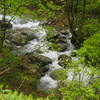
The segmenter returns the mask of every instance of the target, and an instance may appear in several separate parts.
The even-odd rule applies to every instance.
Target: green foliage
[[[12,91],[7,89],[3,90],[2,87],[2,85],[0,85],[0,99],[3,100],[34,100],[32,96],[31,95],[27,96],[26,96],[22,93],[18,94],[18,92],[14,91],[16,92],[12,92]]]
[[[92,19],[88,21],[87,21],[83,27],[82,25],[82,31],[84,34],[85,35],[88,37],[98,32],[100,28],[99,21],[96,19]]]
[[[0,13],[2,13],[4,17],[4,14],[6,16],[7,15],[11,16],[11,19],[9,20],[12,20],[16,18],[18,16],[21,18],[19,19],[23,19],[30,16],[31,17],[32,16],[33,17],[34,12],[36,15],[35,11],[31,12],[33,11],[30,12],[27,8],[26,10],[26,6],[30,5],[31,3],[32,5],[31,0],[3,0],[1,1],[0,2]],[[4,8],[5,10],[6,13],[4,13]]]
[[[12,54],[10,50],[6,47],[1,49],[2,51],[2,53],[0,53],[0,67],[2,68],[6,66],[11,68],[15,67],[19,67],[20,66],[22,62],[21,63],[21,58],[19,57],[14,56],[14,54]]]
[[[84,41],[83,45],[80,49],[78,53],[78,54],[81,58],[84,57],[84,60],[81,61],[83,61],[90,65],[91,64],[95,67],[100,67],[100,31],[98,32],[89,38]]]
[[[2,89],[3,87],[3,85],[0,85],[0,100],[51,100],[47,97],[48,98],[41,98],[43,97],[40,98],[36,97],[38,98],[34,98],[31,94],[29,96],[25,95],[22,93],[18,94],[18,92],[16,91],[12,92],[11,90],[7,89]]]
[[[95,8],[100,7],[100,1],[98,0],[91,0],[91,4],[90,5],[92,9],[97,9]]]
[[[77,62],[73,61],[73,62],[66,65],[65,70],[63,73],[69,74],[71,71],[72,73],[73,78],[68,80],[68,79],[66,80],[65,74],[61,74],[56,70],[55,69],[56,76],[58,83],[56,94],[50,96],[52,100],[55,98],[58,100],[60,99],[63,100],[92,100],[99,99],[100,97],[100,86],[99,88],[100,82],[100,76],[99,78],[100,72],[100,40],[100,30],[95,26],[94,28],[90,25],[92,35],[84,41],[83,46],[78,50],[77,55],[78,55],[80,59],[79,62]],[[91,23],[93,26],[95,22],[96,26],[97,25],[96,22],[92,20]],[[83,64],[82,66],[80,63],[81,61]],[[86,65],[90,67],[83,66]],[[51,93],[53,94],[55,92]],[[87,29],[89,29],[88,27]],[[70,66],[72,67],[69,67]],[[84,80],[85,79],[87,80]]]
[[[70,65],[73,66],[69,68],[65,67],[67,68],[63,71],[60,71],[64,74],[57,73],[59,72],[56,70],[54,71],[56,71],[56,75],[58,83],[57,89],[56,93],[51,91],[51,96],[50,94],[51,100],[54,100],[55,97],[57,100],[61,99],[59,100],[93,100],[98,99],[100,98],[99,94],[100,96],[100,90],[99,86],[100,84],[99,80],[100,82],[100,76],[99,78],[100,73],[100,69],[92,67],[92,66],[89,68],[83,65],[80,65],[80,61],[78,62],[73,61],[73,64]],[[71,79],[66,79],[65,74],[63,73],[69,74],[71,71],[71,74],[73,78]]]

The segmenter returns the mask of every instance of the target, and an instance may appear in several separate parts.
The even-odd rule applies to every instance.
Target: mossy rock
[[[46,65],[52,63],[52,60],[48,57],[41,55],[37,54],[33,54],[32,58],[31,56],[30,59],[32,63],[39,63],[41,66]]]

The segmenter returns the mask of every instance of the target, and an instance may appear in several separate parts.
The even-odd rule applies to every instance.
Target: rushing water
[[[44,55],[52,59],[52,64],[49,64],[49,71],[45,73],[45,75],[46,76],[42,77],[41,76],[40,83],[38,86],[39,89],[42,89],[48,92],[48,89],[55,89],[57,86],[57,80],[53,80],[50,76],[51,71],[52,71],[56,70],[52,67],[55,66],[55,68],[59,70],[62,69],[64,69],[59,65],[58,64],[58,57],[60,54],[64,54],[69,55],[71,54],[71,50],[73,50],[74,46],[71,42],[71,39],[70,39],[72,36],[69,30],[68,29],[69,34],[66,37],[67,41],[69,45],[68,50],[63,52],[60,52],[49,50],[48,47],[49,49],[48,45],[45,44],[49,42],[46,40],[45,40],[46,34],[45,29],[44,29],[40,26],[39,25],[39,21],[33,21],[35,22],[30,21],[26,23],[22,24],[20,20],[18,19],[16,19],[10,22],[13,24],[13,30],[19,29],[23,29],[27,28],[31,30],[37,30],[35,29],[39,30],[36,32],[36,37],[37,35],[38,39],[34,39],[30,41],[27,42],[29,43],[23,46],[17,46],[17,48],[20,52],[21,53],[31,52],[38,48],[40,47],[38,46],[42,47],[40,49],[43,51],[48,50],[48,52],[45,52],[41,55]],[[71,69],[71,72],[69,72],[68,76],[67,80],[68,79],[72,80],[73,78],[73,73],[74,69]],[[86,75],[84,75],[84,84],[86,84],[85,81],[88,80],[89,77]],[[78,58],[77,57],[73,57],[72,60],[78,60]],[[7,20],[8,19],[12,18],[10,16],[6,16]],[[0,20],[2,19],[2,15],[0,15]],[[80,63],[80,69],[82,65]],[[44,39],[45,41],[43,41]]]

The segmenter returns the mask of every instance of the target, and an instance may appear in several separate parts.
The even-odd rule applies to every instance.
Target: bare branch
[[[23,81],[20,85],[18,89],[17,88],[17,93],[23,84],[26,78],[26,76]]]
[[[0,75],[4,73],[9,70],[10,70],[10,67],[0,73]]]

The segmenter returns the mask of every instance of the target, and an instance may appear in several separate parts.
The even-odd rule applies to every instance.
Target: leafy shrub
[[[100,26],[98,22],[100,22],[96,19],[90,19],[92,20],[88,20],[85,24],[86,25],[82,26],[82,31],[84,34],[85,35],[88,37],[98,32],[100,28]]]
[[[12,91],[8,89],[3,89],[5,90],[2,89],[3,85],[0,85],[0,100],[50,100],[48,97],[45,99],[41,97],[42,98],[37,98],[39,97],[35,98],[30,94],[29,96],[25,95],[22,93],[20,93],[19,95],[17,91],[13,92]]]
[[[100,65],[100,30],[99,32],[95,34],[89,38],[84,41],[83,45],[80,49],[78,53],[78,54],[80,57],[80,58],[84,59],[81,61],[86,61],[84,62],[88,65],[91,65],[95,67],[99,67]],[[82,58],[83,56],[84,58],[85,59]]]

